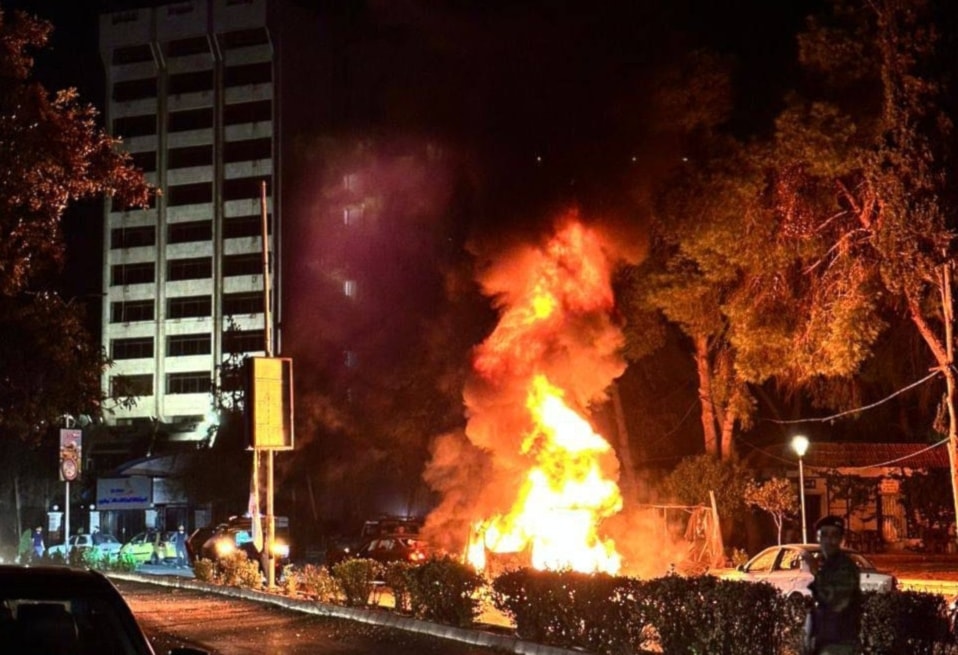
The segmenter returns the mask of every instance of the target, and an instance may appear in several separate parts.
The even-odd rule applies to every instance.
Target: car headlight
[[[287,558],[289,555],[289,545],[284,543],[274,543],[272,547],[272,553],[274,557],[279,558]]]
[[[218,557],[226,557],[230,555],[235,549],[235,545],[229,541],[225,540],[220,540],[216,542],[215,547],[216,553]]]

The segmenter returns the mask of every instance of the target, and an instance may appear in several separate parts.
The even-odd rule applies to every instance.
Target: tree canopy
[[[61,299],[57,291],[57,276],[63,264],[65,245],[61,222],[69,205],[88,198],[111,197],[121,206],[142,206],[149,202],[152,190],[127,154],[117,149],[117,142],[98,125],[96,108],[82,102],[73,88],[51,92],[33,78],[33,53],[46,46],[52,25],[21,12],[0,12],[0,232],[5,236],[0,242],[0,396],[0,429],[3,435],[35,440],[64,413],[95,412],[100,398],[100,375],[108,360],[85,328],[81,305]]]

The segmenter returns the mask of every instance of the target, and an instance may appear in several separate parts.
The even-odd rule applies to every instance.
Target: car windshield
[[[42,599],[21,595],[9,596],[0,591],[0,632],[15,637],[16,643],[31,644],[32,652],[55,653],[115,653],[125,655],[145,652],[136,643],[129,618],[119,611],[116,602],[102,596],[64,597],[46,594]]]

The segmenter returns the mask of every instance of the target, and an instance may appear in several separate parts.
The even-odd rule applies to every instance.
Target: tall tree
[[[108,361],[85,330],[79,306],[63,301],[53,289],[56,275],[63,261],[65,246],[60,224],[65,210],[72,202],[110,195],[122,206],[147,204],[151,190],[128,156],[116,150],[116,142],[97,125],[97,110],[81,102],[73,88],[51,93],[33,78],[33,52],[46,46],[52,28],[50,24],[20,12],[0,12],[0,234],[0,310],[0,435],[37,442],[61,414],[93,410],[100,399],[99,375]]]

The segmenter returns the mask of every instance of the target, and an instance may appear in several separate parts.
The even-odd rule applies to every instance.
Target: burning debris
[[[464,435],[447,435],[437,440],[426,480],[443,495],[443,502],[428,522],[471,535],[466,557],[479,568],[485,565],[487,553],[526,553],[531,565],[541,568],[618,572],[623,562],[614,540],[603,532],[603,522],[623,510],[623,501],[618,486],[619,462],[608,441],[589,424],[590,407],[605,401],[607,388],[626,368],[620,352],[624,337],[613,319],[614,299],[611,284],[613,268],[627,258],[615,239],[596,227],[586,225],[574,210],[561,217],[549,238],[543,244],[521,246],[501,253],[480,276],[480,284],[500,310],[500,321],[488,338],[475,349],[472,378],[464,392],[468,420]]]

